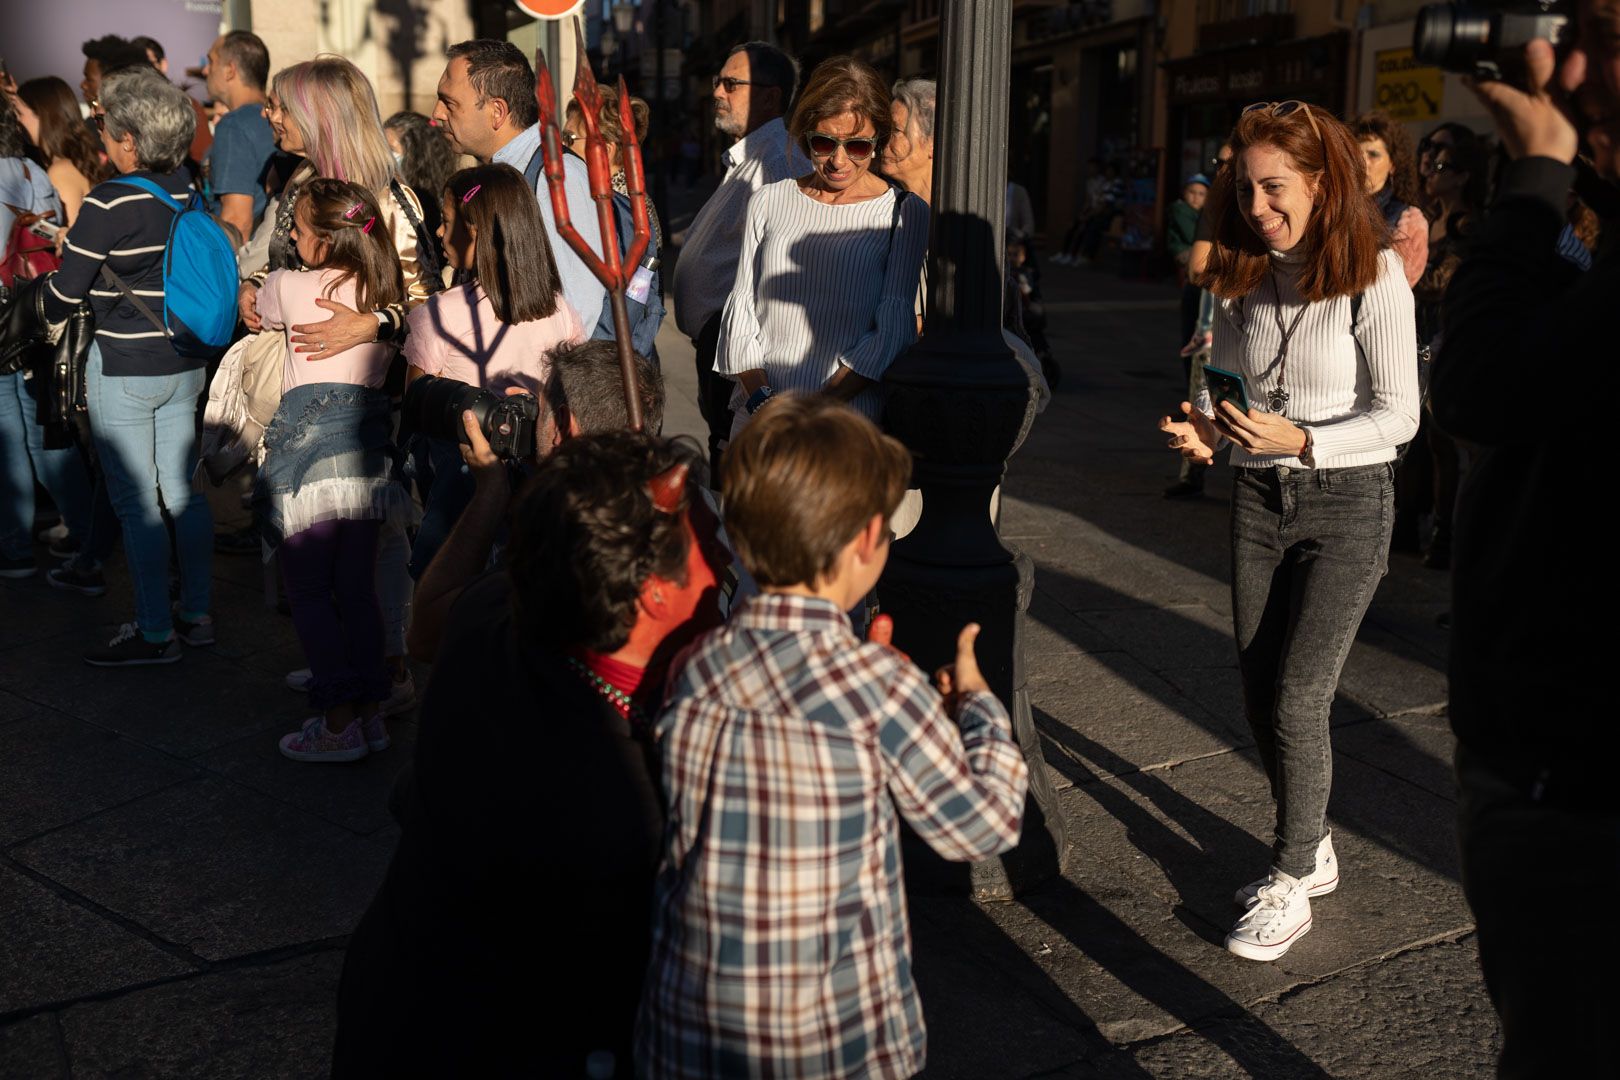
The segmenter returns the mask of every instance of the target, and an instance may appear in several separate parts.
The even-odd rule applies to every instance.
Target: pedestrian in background
[[[180,644],[212,646],[216,632],[210,615],[213,532],[210,504],[191,484],[198,463],[197,400],[206,388],[204,359],[180,356],[166,334],[101,277],[103,266],[112,271],[152,309],[164,310],[164,257],[176,207],[162,205],[154,193],[112,180],[93,188],[66,240],[62,267],[43,290],[45,320],[63,322],[88,298],[97,324],[84,375],[88,416],[111,502],[122,528],[126,558],[133,581],[137,615],[104,646],[84,654],[86,662],[99,666],[166,664],[181,660]],[[153,182],[172,198],[186,199],[192,189],[185,161],[197,119],[184,93],[145,63],[108,73],[100,84],[96,123],[109,159],[117,172]],[[85,591],[100,584],[100,568],[75,559],[54,572],[64,585]],[[179,563],[179,598],[170,610],[170,522]]]
[[[42,159],[52,185],[60,200],[63,217],[55,223],[70,227],[76,219],[84,198],[91,188],[110,176],[111,172],[95,134],[83,124],[78,104],[66,82],[55,76],[29,80],[17,88],[17,115],[37,151],[36,160]]]
[[[1392,246],[1401,255],[1408,284],[1414,287],[1426,264],[1429,235],[1428,222],[1420,207],[1421,196],[1417,166],[1410,138],[1403,124],[1396,122],[1385,112],[1375,109],[1356,118],[1349,124],[1360,145],[1366,169],[1366,190],[1375,200],[1391,232]]]
[[[710,483],[720,485],[723,449],[730,434],[732,385],[715,371],[722,312],[737,276],[745,219],[751,197],[765,186],[807,173],[811,167],[797,141],[789,136],[783,118],[793,102],[798,80],[798,67],[786,53],[761,41],[734,46],[720,72],[713,77],[714,128],[735,141],[722,156],[725,174],[715,193],[708,199],[689,227],[672,280],[677,327],[694,342],[701,412],[709,431]]]
[[[1325,820],[1331,779],[1329,713],[1344,661],[1387,564],[1396,447],[1416,432],[1419,403],[1416,343],[1411,294],[1381,215],[1365,192],[1364,164],[1353,134],[1338,120],[1296,101],[1257,104],[1244,111],[1231,137],[1234,168],[1217,179],[1215,232],[1207,279],[1221,306],[1215,321],[1212,366],[1242,375],[1250,407],[1241,409],[1230,394],[1183,406],[1184,421],[1162,420],[1171,446],[1204,463],[1227,441],[1233,444],[1232,556],[1233,617],[1247,715],[1277,808],[1273,863],[1267,875],[1237,891],[1244,912],[1225,940],[1229,952],[1267,962],[1284,955],[1312,926],[1311,896],[1334,891],[1341,875]]]
[[[204,75],[211,100],[224,105],[227,111],[218,121],[205,164],[215,215],[221,223],[236,230],[238,247],[251,238],[264,212],[268,198],[266,171],[276,150],[274,137],[264,113],[265,94],[270,68],[270,55],[262,40],[250,32],[238,30],[220,36],[209,48]]]
[[[844,55],[819,64],[795,107],[789,129],[814,163],[809,174],[765,186],[749,201],[735,283],[722,317],[714,371],[737,383],[731,399],[733,437],[774,392],[790,389],[827,392],[877,421],[884,401],[880,384],[887,367],[917,336],[915,301],[929,230],[928,205],[870,169],[892,128],[893,114],[887,87],[866,62]]]
[[[427,117],[414,112],[402,111],[391,115],[384,123],[385,136],[395,159],[401,180],[413,192],[422,208],[424,228],[438,247],[440,266],[444,265],[443,251],[439,231],[442,220],[442,196],[451,176],[458,170],[458,159],[444,131],[433,125]]]
[[[1202,290],[1192,281],[1187,269],[1200,215],[1208,195],[1209,179],[1199,172],[1188,179],[1179,198],[1170,208],[1166,240],[1166,248],[1174,263],[1181,283],[1180,322],[1178,340],[1184,343],[1190,339],[1197,322],[1199,301]],[[1190,379],[1191,357],[1184,356],[1184,377]]]

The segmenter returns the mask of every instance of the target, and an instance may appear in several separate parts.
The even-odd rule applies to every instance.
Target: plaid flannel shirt
[[[857,639],[844,615],[826,600],[767,594],[745,600],[729,622],[699,643],[674,679],[670,704],[656,724],[669,817],[655,892],[654,944],[638,1025],[638,1068],[647,1077],[765,1077],[910,1076],[923,1067],[926,1032],[911,973],[909,924],[902,888],[900,816],[943,857],[970,861],[1009,849],[1019,838],[1028,774],[1003,705],[990,693],[967,694],[954,724],[925,676],[895,651]]]

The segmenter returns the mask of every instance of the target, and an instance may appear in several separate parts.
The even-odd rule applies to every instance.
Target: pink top
[[[491,300],[475,281],[434,295],[408,314],[409,333],[404,349],[408,362],[426,374],[448,377],[500,393],[512,385],[537,395],[549,375],[548,351],[560,344],[582,341],[586,335],[579,316],[558,291],[556,311],[549,317],[516,324],[503,324],[496,318]]]
[[[331,270],[279,270],[271,272],[257,293],[256,308],[265,328],[290,332],[290,326],[327,321],[333,313],[317,305],[314,301],[324,298],[355,308],[357,303],[356,283],[352,278],[327,291],[329,285],[341,275],[341,271]],[[347,383],[381,389],[395,353],[394,345],[377,343],[356,346],[330,359],[315,361],[305,359],[309,354],[295,353],[289,339],[288,355],[284,366],[282,387],[283,393],[296,386],[322,382]]]

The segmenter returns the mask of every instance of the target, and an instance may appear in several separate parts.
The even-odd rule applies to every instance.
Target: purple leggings
[[[314,676],[309,691],[310,705],[321,712],[339,705],[382,701],[390,689],[384,662],[384,627],[375,587],[376,563],[381,521],[338,519],[318,523],[284,540],[279,549],[282,573],[296,631]]]

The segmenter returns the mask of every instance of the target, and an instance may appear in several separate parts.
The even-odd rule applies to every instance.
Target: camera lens
[[[1492,22],[1490,13],[1463,8],[1448,3],[1424,6],[1418,13],[1414,30],[1413,47],[1416,60],[1452,71],[1471,72],[1479,62],[1489,60],[1492,55]]]
[[[500,398],[489,391],[452,379],[423,375],[411,383],[402,405],[402,424],[407,430],[427,436],[465,444],[468,440],[462,421],[462,412],[470,410],[487,435],[490,412],[500,403]]]

